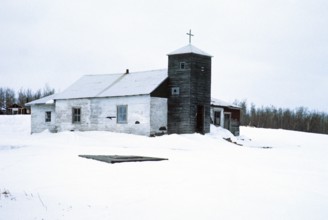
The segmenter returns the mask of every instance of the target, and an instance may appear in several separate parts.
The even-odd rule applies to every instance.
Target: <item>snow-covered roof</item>
[[[92,75],[86,75],[82,77],[77,81],[61,93],[57,95],[55,99],[64,99],[81,98],[104,97],[126,96],[133,95],[142,95],[149,94],[155,90],[168,76],[167,73],[167,69],[162,69],[160,70],[156,70],[141,72],[122,73],[116,74]]]
[[[211,98],[211,105],[215,106],[226,107],[238,109],[242,109],[240,107],[234,104],[226,102],[222,100],[214,98]]]
[[[54,102],[55,97],[59,94],[54,94],[52,95],[51,95],[44,97],[40,99],[35,100],[31,102],[25,104],[25,106],[28,106],[42,104],[53,104]]]
[[[185,54],[192,53],[201,55],[206,56],[212,57],[211,55],[199,49],[191,44],[189,44],[185,46],[170,53],[168,55]]]

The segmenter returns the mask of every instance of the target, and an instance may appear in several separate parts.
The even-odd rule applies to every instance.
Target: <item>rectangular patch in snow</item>
[[[139,162],[152,161],[156,161],[169,160],[166,158],[148,157],[142,156],[129,156],[111,155],[79,155],[79,157],[87,158],[88,159],[92,159],[113,164],[113,163],[132,162]]]

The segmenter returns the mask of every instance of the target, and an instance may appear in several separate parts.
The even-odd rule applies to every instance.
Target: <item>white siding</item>
[[[167,99],[165,98],[161,98],[153,97],[151,98],[150,113],[150,125],[151,135],[153,135],[158,134],[164,132],[159,130],[161,127],[165,127],[167,130],[167,111],[168,109],[167,104]],[[167,131],[168,130],[164,131],[166,133]]]
[[[83,131],[87,130],[90,125],[90,100],[86,99],[73,99],[69,100],[56,100],[56,123],[58,131],[77,130]],[[72,123],[72,109],[74,108],[81,108],[81,122],[79,123]]]
[[[55,106],[53,105],[32,105],[31,108],[31,132],[34,133],[38,133],[48,129],[48,130],[52,132],[56,132],[55,119],[56,118],[55,111]],[[50,111],[51,113],[51,121],[49,122],[45,122],[45,115],[47,111]]]
[[[113,97],[107,98],[78,99],[62,100],[56,100],[56,112],[57,116],[56,123],[58,131],[73,130],[88,131],[95,130],[119,132],[143,135],[150,135],[150,95],[143,95],[141,96]],[[127,105],[128,107],[127,124],[117,124],[117,105]],[[81,108],[81,123],[72,123],[72,108]]]

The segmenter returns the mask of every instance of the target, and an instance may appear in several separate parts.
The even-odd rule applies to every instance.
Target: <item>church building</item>
[[[175,134],[199,133],[204,134],[210,132],[210,124],[214,120],[211,116],[211,87],[211,60],[212,56],[190,44],[168,54],[168,69],[139,72],[131,72],[127,70],[122,73],[99,75],[85,75],[62,92],[28,103],[31,108],[31,133],[41,132],[47,129],[52,132],[69,131],[109,131],[151,136],[163,134]]]

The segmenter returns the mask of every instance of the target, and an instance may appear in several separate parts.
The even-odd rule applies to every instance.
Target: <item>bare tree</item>
[[[16,101],[15,96],[15,91],[13,89],[7,88],[5,90],[5,107],[7,110],[8,112],[8,108],[13,105]]]
[[[7,88],[0,88],[0,108],[3,109],[7,109],[7,113],[9,113],[8,111],[8,107],[16,103],[17,104],[23,107],[27,103],[32,101],[55,93],[55,89],[52,89],[47,83],[42,90],[40,89],[33,93],[31,89],[25,89],[21,88],[18,92],[16,97],[16,93],[13,89]]]
[[[250,108],[248,110],[246,101],[239,102],[235,100],[235,104],[237,104],[242,108],[241,121],[241,125],[260,127],[267,128],[279,128],[293,130],[311,132],[328,134],[328,114],[323,112],[311,111],[304,107],[299,107],[293,110],[279,108],[278,110],[275,106],[257,108],[252,102]]]
[[[43,97],[45,97],[51,95],[55,93],[55,89],[51,88],[50,87],[48,84],[46,84],[43,89],[42,96]]]

